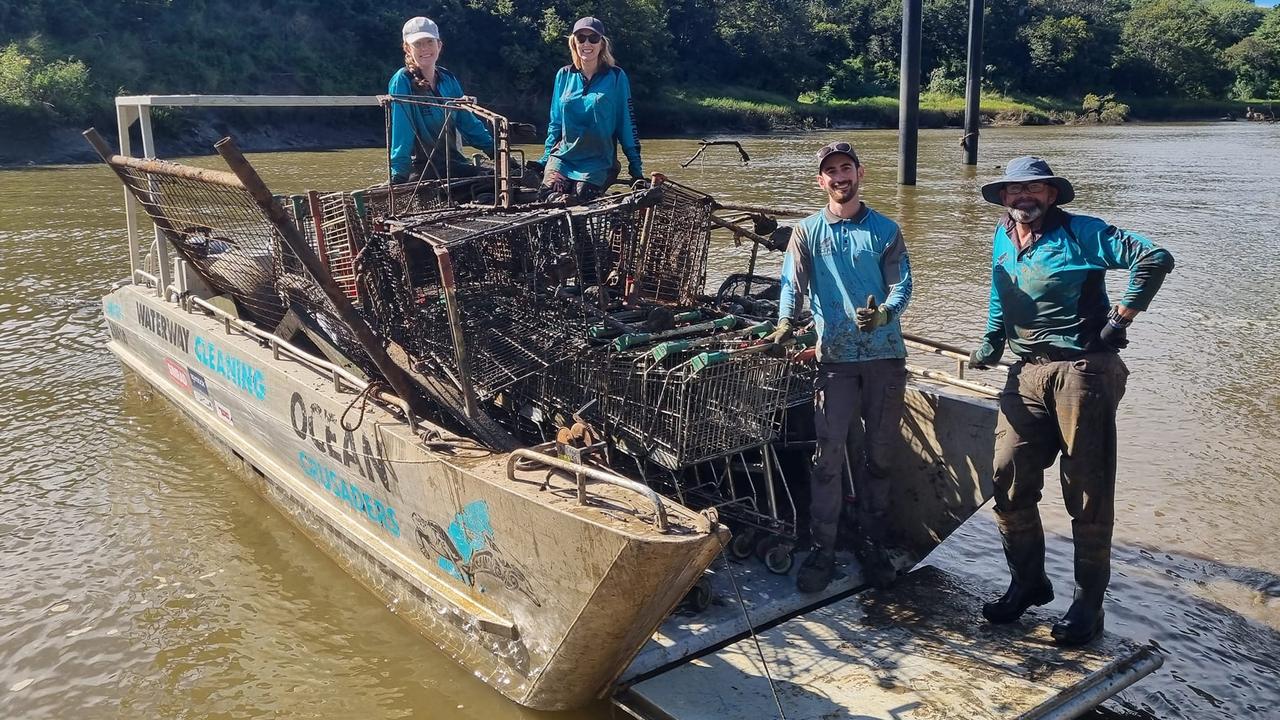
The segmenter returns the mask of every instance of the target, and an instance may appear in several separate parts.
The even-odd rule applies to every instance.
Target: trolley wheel
[[[709,581],[705,576],[699,579],[682,600],[682,604],[695,612],[700,613],[709,608],[713,600],[713,593],[711,585]]]
[[[759,531],[759,536],[754,547],[754,554],[757,559],[763,562],[770,550],[781,542],[781,538],[766,531]]]
[[[770,548],[765,555],[764,560],[767,569],[775,574],[784,575],[788,574],[794,565],[794,549],[785,543],[779,543]]]
[[[728,548],[731,556],[739,560],[743,560],[751,557],[755,550],[756,538],[756,531],[752,528],[745,528],[741,532],[735,533],[729,544]]]

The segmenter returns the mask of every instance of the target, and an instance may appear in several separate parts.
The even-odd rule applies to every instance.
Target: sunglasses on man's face
[[[580,43],[597,44],[601,42],[603,36],[593,33],[579,33],[574,35],[575,39]]]

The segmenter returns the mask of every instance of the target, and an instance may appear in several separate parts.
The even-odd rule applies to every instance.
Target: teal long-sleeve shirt
[[[392,102],[391,114],[390,165],[392,179],[401,181],[408,177],[412,169],[413,155],[416,143],[421,146],[420,152],[425,162],[438,139],[444,139],[450,166],[469,164],[461,152],[453,135],[455,127],[467,145],[478,149],[491,157],[493,153],[493,138],[488,128],[469,111],[447,111],[443,108]],[[388,84],[388,94],[396,96],[459,98],[464,96],[460,82],[454,74],[442,67],[436,67],[434,93],[415,89],[407,69],[402,68],[393,75]],[[431,161],[440,176],[444,176],[445,160],[441,151],[437,149]],[[447,123],[450,127],[442,132]]]
[[[909,257],[898,223],[864,205],[854,217],[843,220],[825,208],[801,221],[792,234],[782,269],[779,317],[796,319],[808,294],[818,338],[817,359],[821,362],[848,362],[907,357],[901,331],[900,318],[910,302],[913,286]],[[857,327],[855,310],[865,306],[868,295],[888,308],[889,323],[866,333]]]
[[[1134,310],[1145,311],[1175,262],[1171,253],[1139,234],[1120,229],[1096,217],[1069,214],[1055,207],[1045,215],[1039,236],[1020,252],[1016,244],[1013,221],[1006,215],[995,229],[993,240],[992,271],[988,319],[981,354],[992,362],[999,358],[1007,342],[1010,351],[1020,357],[1056,357],[1089,351],[1094,347],[1111,307],[1103,277],[1108,269],[1129,269],[1129,282],[1120,304]]]
[[[603,188],[616,159],[617,145],[621,145],[628,160],[628,173],[633,178],[643,178],[644,173],[628,76],[621,68],[614,66],[599,69],[588,82],[580,70],[569,64],[560,69],[556,76],[550,107],[550,115],[544,154],[541,159],[547,171],[556,171],[573,181],[582,181]]]

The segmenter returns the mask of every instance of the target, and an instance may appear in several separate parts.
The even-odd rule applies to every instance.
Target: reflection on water
[[[542,716],[501,699],[418,638],[262,501],[164,405],[123,376],[106,349],[97,300],[126,271],[120,187],[103,167],[0,171],[0,494],[0,608],[0,717],[196,717],[215,716],[520,718]],[[838,136],[853,138],[867,167],[867,202],[902,222],[916,274],[916,295],[905,319],[909,329],[963,345],[972,344],[984,323],[991,228],[998,212],[978,197],[977,187],[1014,154],[1041,153],[1078,188],[1075,209],[1141,232],[1172,249],[1179,263],[1155,303],[1131,330],[1125,358],[1133,373],[1122,409],[1116,570],[1107,609],[1110,629],[1167,651],[1167,665],[1109,706],[1127,716],[1174,718],[1267,717],[1280,701],[1280,436],[1277,432],[1280,241],[1273,230],[1280,213],[1280,127],[1239,123],[1109,128],[1017,128],[984,130],[978,170],[960,166],[959,131],[923,132],[918,188],[895,187],[897,135],[890,131],[831,132],[742,138],[753,162],[743,168],[731,148],[712,148],[687,170],[677,166],[697,149],[695,140],[647,141],[646,164],[731,201],[809,208],[819,205],[811,151]],[[380,152],[354,151],[256,156],[253,160],[276,191],[351,188],[379,178]],[[984,511],[930,560],[994,593],[1005,580],[995,531]],[[1046,492],[1050,572],[1060,591],[1053,610],[1065,610],[1071,586],[1069,524],[1053,491]],[[712,252],[712,282],[743,266],[749,250],[722,239]],[[611,712],[600,707],[556,718],[604,718]],[[761,270],[776,271],[777,255],[761,257]]]

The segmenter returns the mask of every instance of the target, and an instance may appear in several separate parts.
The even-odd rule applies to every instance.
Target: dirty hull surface
[[[980,621],[981,600],[967,591],[956,578],[929,566],[909,574],[888,592],[868,591],[781,624],[760,634],[760,651],[749,638],[633,686],[620,700],[644,717],[685,720],[777,717],[777,705],[760,661],[763,654],[788,720],[843,718],[923,720],[1032,717],[1053,718],[1073,717],[1159,667],[1160,658],[1126,640],[1109,635],[1089,649],[1061,649],[1051,644],[1048,631],[1054,618],[1034,610],[1013,626],[997,627]],[[1125,684],[1099,692],[1100,680],[1126,673]],[[1098,699],[1064,704],[1066,697],[1091,690]]]

